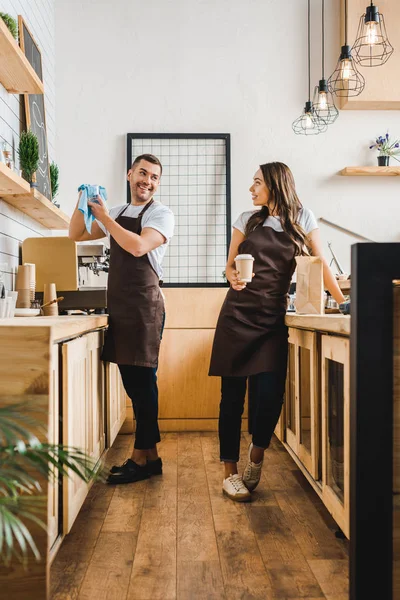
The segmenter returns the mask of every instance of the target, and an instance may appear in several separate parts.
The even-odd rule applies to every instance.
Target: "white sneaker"
[[[239,474],[234,474],[223,480],[223,493],[233,500],[239,502],[245,502],[250,500],[251,496],[250,492],[248,490],[244,485],[242,479]]]
[[[257,486],[259,482],[261,477],[261,473],[263,462],[263,460],[259,463],[252,462],[250,457],[253,446],[252,442],[249,446],[248,455],[248,460],[244,470],[242,478],[243,482],[246,487],[250,492],[254,490]]]

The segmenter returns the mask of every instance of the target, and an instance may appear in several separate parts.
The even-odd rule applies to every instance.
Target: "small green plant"
[[[20,136],[19,151],[20,165],[23,178],[30,183],[32,182],[33,174],[37,171],[39,162],[39,145],[37,137],[31,130],[22,132],[21,137]]]
[[[6,13],[0,12],[0,16],[3,20],[9,30],[14,38],[17,40],[18,38],[18,32],[17,23],[15,19],[8,14]]]
[[[59,168],[57,164],[53,161],[50,166],[50,178],[51,186],[52,198],[54,202],[54,200],[58,192],[59,184]]]

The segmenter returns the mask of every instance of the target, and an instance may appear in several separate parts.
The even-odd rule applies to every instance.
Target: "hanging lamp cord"
[[[325,46],[324,19],[325,21],[324,14],[324,7],[325,3],[324,0],[322,0],[322,78],[324,81],[325,77],[324,72],[325,62],[325,58],[324,54],[325,50]]]
[[[347,0],[345,0],[345,45],[347,45],[348,33],[348,25],[347,8]]]
[[[310,43],[311,45],[310,38],[310,0],[308,0],[308,100],[311,101],[311,84],[310,65]]]

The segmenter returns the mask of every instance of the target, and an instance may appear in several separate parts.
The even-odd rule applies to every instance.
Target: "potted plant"
[[[31,551],[39,561],[39,551],[29,530],[29,523],[35,523],[46,529],[43,514],[45,510],[45,498],[41,494],[41,487],[38,479],[55,480],[55,476],[68,475],[68,470],[72,471],[85,481],[89,481],[95,472],[86,455],[78,449],[43,443],[31,432],[41,430],[37,418],[26,405],[0,406],[0,565],[10,566],[11,558],[15,557],[25,563]]]
[[[0,16],[16,41],[18,38],[18,34],[17,23],[15,19],[10,15],[6,13],[0,12]]]
[[[55,198],[58,192],[59,184],[59,168],[57,164],[53,161],[50,166],[50,180],[51,186],[52,200],[55,205],[59,208],[60,206],[59,204],[55,202]]]
[[[388,132],[384,137],[380,136],[376,138],[375,143],[370,146],[370,149],[377,149],[379,153],[378,158],[378,166],[388,166],[390,158],[391,157],[400,162],[396,157],[396,155],[400,154],[400,140],[391,140]]]
[[[33,183],[33,174],[37,171],[39,163],[39,146],[37,137],[31,130],[22,132],[21,137],[20,136],[19,149],[20,166],[21,168],[23,178],[30,183],[31,187],[37,187],[37,183]]]

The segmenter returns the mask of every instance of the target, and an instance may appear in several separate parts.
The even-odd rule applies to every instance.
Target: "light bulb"
[[[378,39],[378,23],[375,21],[371,21],[367,23],[366,24],[366,38],[367,44],[371,45],[371,46],[377,43]]]
[[[313,124],[311,116],[309,113],[307,113],[305,114],[304,123],[304,127],[305,129],[309,129],[313,127]]]
[[[341,71],[340,76],[342,80],[348,80],[350,79],[351,71],[351,61],[348,59],[343,59],[341,62]]]
[[[327,96],[326,92],[322,91],[320,91],[318,95],[318,105],[319,109],[323,109],[322,110],[327,108]]]

